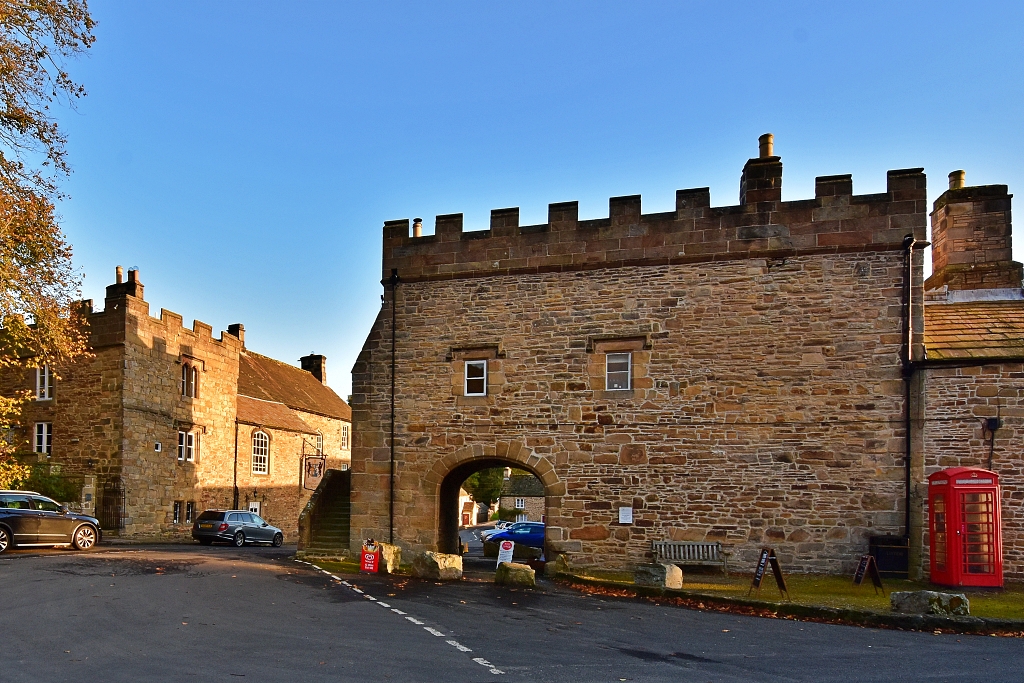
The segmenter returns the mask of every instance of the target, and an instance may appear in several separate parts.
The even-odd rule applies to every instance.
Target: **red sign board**
[[[378,573],[380,553],[378,545],[372,544],[364,544],[360,557],[360,571],[370,573]]]

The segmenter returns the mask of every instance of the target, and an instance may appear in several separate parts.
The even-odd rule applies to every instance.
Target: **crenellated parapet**
[[[610,198],[608,218],[579,220],[578,201],[550,204],[546,224],[520,226],[518,208],[492,209],[489,230],[463,231],[463,214],[437,215],[434,235],[413,236],[408,218],[384,223],[382,280],[396,270],[403,281],[468,278],[495,275],[576,270],[635,265],[655,265],[820,253],[835,253],[900,249],[906,234],[924,240],[927,223],[926,177],[921,168],[890,170],[885,193],[854,196],[851,175],[817,177],[815,198],[787,202],[781,201],[782,163],[762,137],[762,156],[747,161],[741,177],[739,205],[712,208],[709,187],[677,190],[675,211],[643,214],[640,195]]]

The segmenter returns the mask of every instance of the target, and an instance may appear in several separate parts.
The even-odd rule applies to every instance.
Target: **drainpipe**
[[[396,370],[396,309],[397,285],[400,280],[397,269],[392,269],[389,281],[392,296],[391,307],[392,318],[391,325],[390,410],[390,465],[389,488],[389,543],[394,545],[394,497],[395,475],[395,390],[396,382],[395,378]]]
[[[234,456],[233,479],[233,498],[232,509],[238,509],[239,493],[237,482],[238,447],[238,422],[236,418],[234,444]]]
[[[915,239],[912,234],[906,236],[903,241],[904,255],[904,299],[905,303],[904,326],[904,352],[902,360],[902,372],[904,383],[905,471],[905,504],[904,537],[909,549],[911,526],[912,472],[911,468],[912,436],[911,430],[912,424],[911,401],[913,377],[916,369],[913,357],[913,251],[915,247],[929,247],[929,242]]]

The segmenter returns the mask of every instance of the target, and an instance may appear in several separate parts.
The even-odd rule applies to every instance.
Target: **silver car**
[[[247,543],[267,544],[279,547],[283,544],[283,533],[279,528],[269,525],[257,513],[241,510],[206,510],[198,516],[193,525],[192,537],[204,545],[209,545],[216,541],[227,542],[241,548]]]

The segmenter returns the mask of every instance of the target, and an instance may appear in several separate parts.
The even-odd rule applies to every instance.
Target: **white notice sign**
[[[514,542],[507,540],[502,540],[499,544],[499,553],[497,563],[507,562],[511,563],[513,560]]]
[[[620,507],[618,510],[618,520],[619,524],[633,524],[633,507]]]

